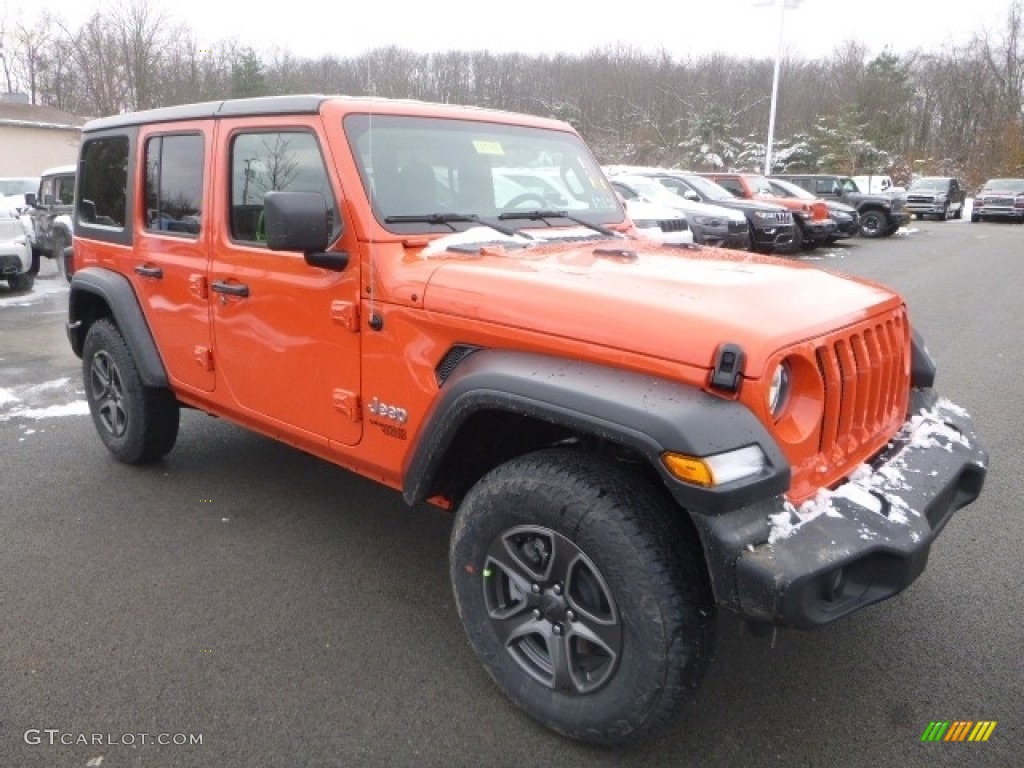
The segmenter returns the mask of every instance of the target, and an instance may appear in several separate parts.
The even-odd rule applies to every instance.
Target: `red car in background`
[[[811,250],[830,241],[835,235],[836,225],[829,212],[826,202],[820,199],[810,200],[794,197],[780,197],[767,178],[762,175],[753,173],[722,173],[713,172],[700,174],[715,182],[740,198],[769,201],[784,206],[793,213],[795,224],[795,238],[799,247],[804,250]]]

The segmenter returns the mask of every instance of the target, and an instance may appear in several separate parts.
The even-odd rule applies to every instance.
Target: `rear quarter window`
[[[131,243],[130,201],[133,190],[130,169],[134,136],[119,134],[86,139],[83,143],[80,155],[78,190],[76,198],[76,226],[81,227],[83,235],[97,239],[126,243]]]

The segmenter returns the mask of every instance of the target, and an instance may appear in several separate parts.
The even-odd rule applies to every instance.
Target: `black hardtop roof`
[[[101,118],[90,121],[83,126],[83,132],[92,132],[135,125],[223,117],[287,114],[317,114],[323,102],[335,97],[318,94],[306,94],[213,101],[152,109]]]

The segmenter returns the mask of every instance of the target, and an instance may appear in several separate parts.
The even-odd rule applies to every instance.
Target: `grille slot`
[[[883,321],[863,324],[840,336],[824,340],[816,349],[817,365],[824,381],[825,399],[820,433],[819,452],[832,464],[841,463],[846,457],[875,442],[893,426],[901,422],[905,414],[908,379],[905,362],[907,330],[903,313],[899,312]]]

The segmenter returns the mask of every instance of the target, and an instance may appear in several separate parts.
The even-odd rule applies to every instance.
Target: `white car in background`
[[[627,214],[640,234],[664,244],[675,245],[693,244],[694,238],[686,216],[677,209],[640,200],[623,200],[624,206]]]
[[[32,251],[28,232],[20,216],[20,210],[16,203],[16,196],[0,198],[0,278],[7,281],[12,291],[23,292],[31,290],[34,284],[35,274],[32,269]]]
[[[613,173],[608,176],[610,182],[621,198],[628,202],[643,201],[676,209],[688,218],[694,241],[699,244],[746,250],[750,248],[750,235],[746,218],[742,212],[704,203],[690,201],[672,191],[653,178],[625,173]]]

